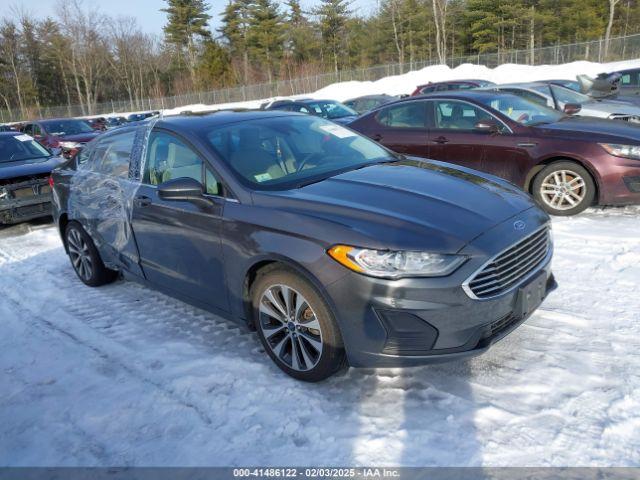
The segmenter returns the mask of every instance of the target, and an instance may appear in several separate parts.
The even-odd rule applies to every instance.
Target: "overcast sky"
[[[94,1],[84,0],[86,5],[114,16],[123,15],[136,17],[139,23],[146,32],[162,34],[162,28],[165,23],[165,13],[158,11],[167,4],[161,0],[118,0]],[[57,0],[0,0],[5,5],[9,5],[9,10],[3,6],[0,12],[0,16],[7,15],[13,6],[21,9],[25,9],[29,12],[42,17],[55,15]],[[220,14],[229,0],[207,0],[211,7],[210,13],[213,17],[210,24],[213,29],[217,28],[220,23]],[[353,0],[352,9],[362,15],[366,15],[375,9],[378,0]],[[301,2],[304,8],[309,9],[320,2],[316,0],[302,0]]]

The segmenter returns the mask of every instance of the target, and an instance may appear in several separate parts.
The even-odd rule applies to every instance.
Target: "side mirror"
[[[474,129],[476,132],[492,134],[500,134],[500,128],[496,122],[492,120],[488,119],[486,120],[482,120],[478,122],[474,125]]]
[[[563,110],[565,114],[570,115],[574,115],[581,111],[581,105],[579,104],[567,103],[566,105],[565,103]]]
[[[202,184],[193,178],[183,177],[179,178],[168,180],[158,186],[158,193],[160,198],[164,200],[185,201],[194,201],[198,202],[207,200],[203,196],[204,190]]]

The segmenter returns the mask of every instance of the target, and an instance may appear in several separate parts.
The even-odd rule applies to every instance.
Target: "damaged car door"
[[[82,219],[85,226],[95,240],[102,248],[105,264],[122,264],[134,274],[141,275],[138,253],[133,238],[130,225],[130,197],[137,187],[138,183],[131,180],[130,163],[133,147],[137,133],[136,128],[120,132],[115,132],[99,139],[81,152],[77,160],[77,173],[71,177],[71,184],[69,204],[70,214],[73,218]]]
[[[140,186],[133,197],[132,224],[138,247],[142,269],[146,279],[160,287],[224,311],[229,310],[224,274],[220,236],[223,208],[225,202],[223,186],[218,177],[201,155],[184,140],[166,131],[153,129],[149,137]],[[192,187],[190,194],[183,188],[185,184]]]

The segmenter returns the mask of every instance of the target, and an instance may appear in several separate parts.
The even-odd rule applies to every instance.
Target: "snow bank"
[[[534,66],[515,64],[504,64],[492,69],[483,65],[465,64],[453,68],[443,65],[436,65],[399,75],[387,77],[376,81],[352,81],[336,83],[316,91],[296,96],[304,97],[332,99],[342,101],[359,96],[373,94],[385,94],[396,95],[412,93],[418,85],[434,82],[470,78],[488,80],[497,83],[505,83],[552,79],[567,79],[574,80],[579,73],[594,76],[603,72],[640,67],[640,59],[618,62],[600,63],[581,61],[558,65],[546,65]],[[214,109],[245,108],[257,108],[263,103],[274,98],[251,101],[211,105],[197,104],[164,110],[164,115],[175,115],[188,110],[196,112]]]

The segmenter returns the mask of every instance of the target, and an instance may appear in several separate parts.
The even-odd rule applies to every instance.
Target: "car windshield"
[[[54,136],[72,135],[86,133],[90,133],[94,131],[88,123],[82,120],[57,120],[55,121],[48,121],[42,123],[48,133]]]
[[[325,118],[332,119],[341,118],[347,116],[354,116],[359,114],[356,111],[339,102],[327,101],[319,101],[315,102],[306,102],[306,105],[316,112],[315,113]]]
[[[557,101],[562,105],[569,104],[580,104],[588,102],[591,100],[588,96],[570,89],[561,86],[555,85],[550,85],[550,86]]]
[[[324,179],[346,171],[356,169],[370,164],[398,160],[394,155],[376,143],[344,127],[314,116],[291,115],[250,120],[239,123],[203,131],[204,135],[219,157],[225,162],[247,183],[253,188],[263,190],[282,190],[298,187]]]
[[[479,101],[483,104],[496,110],[518,123],[528,126],[533,126],[548,123],[554,123],[565,117],[565,115],[557,111],[524,99],[514,95],[506,95],[480,97]]]
[[[4,135],[0,136],[0,163],[48,157],[52,155],[29,135],[23,134],[21,135]]]

